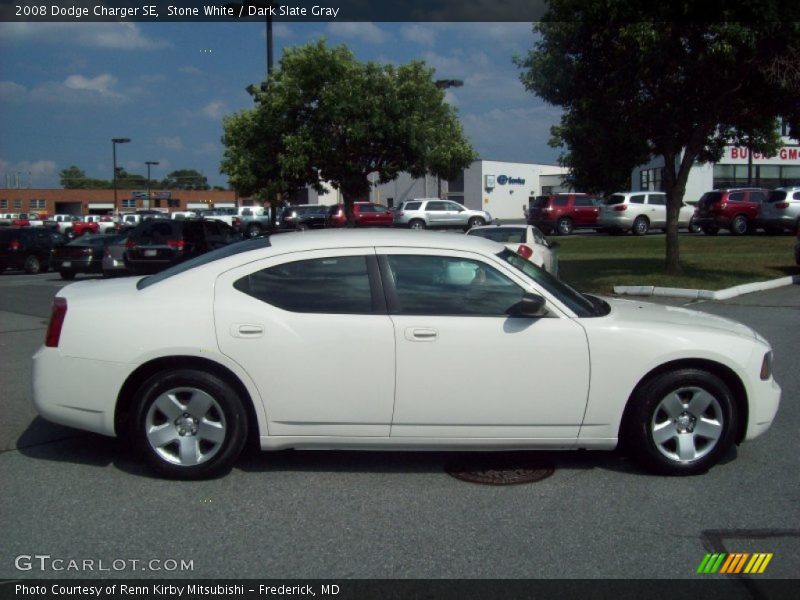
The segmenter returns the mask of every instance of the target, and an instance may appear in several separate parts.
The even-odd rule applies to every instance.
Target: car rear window
[[[181,224],[189,222],[187,221],[180,222],[163,220],[156,220],[146,222],[133,231],[130,236],[138,245],[147,244],[151,244],[156,245],[165,243],[169,240],[180,238]]]
[[[722,197],[722,192],[707,192],[700,198],[699,203],[704,205],[709,204],[713,204],[721,201]]]
[[[145,277],[137,282],[137,289],[141,290],[177,275],[206,264],[241,253],[272,246],[268,235],[262,238],[257,238],[234,243],[200,255],[186,261],[179,263],[156,274]]]
[[[625,201],[625,196],[623,195],[615,194],[605,200],[605,205],[612,205],[623,204]]]
[[[406,210],[410,211],[419,210],[420,206],[421,206],[421,202],[407,202],[402,205],[400,210]]]
[[[787,192],[782,190],[776,190],[769,193],[767,200],[768,203],[773,203],[780,202],[786,199],[787,195]]]
[[[534,208],[542,208],[548,205],[549,201],[549,196],[538,196],[531,202],[529,202],[529,205]]]

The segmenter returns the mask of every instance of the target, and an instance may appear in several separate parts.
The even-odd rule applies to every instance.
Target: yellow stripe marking
[[[733,572],[737,574],[741,573],[742,569],[744,566],[747,559],[750,555],[749,553],[741,553],[739,562],[735,566]]]
[[[760,568],[758,572],[759,573],[763,573],[771,560],[773,556],[773,553],[770,553],[766,554],[765,559]]]

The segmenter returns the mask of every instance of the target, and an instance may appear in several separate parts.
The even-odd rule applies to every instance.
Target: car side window
[[[523,298],[524,290],[493,267],[475,260],[446,256],[414,255],[388,255],[387,259],[394,283],[398,305],[393,310],[393,314],[416,315],[497,316],[503,316]]]
[[[320,258],[288,262],[255,272],[236,281],[234,288],[259,300],[287,311],[307,313],[346,314],[373,314],[373,303],[365,256],[345,256]]]
[[[648,204],[650,205],[665,206],[666,202],[664,195],[656,194],[658,195],[648,195]]]
[[[740,202],[744,200],[745,194],[744,192],[733,192],[728,195],[728,201],[735,202]]]
[[[421,202],[407,202],[401,206],[401,210],[405,210],[410,211],[419,210],[421,205]]]
[[[464,210],[462,206],[456,203],[452,202],[447,202],[446,204],[445,202],[446,209],[449,211],[455,211],[460,212],[460,211]]]
[[[793,197],[793,199],[798,200],[800,200],[800,191],[796,192],[794,192]]]
[[[560,197],[556,197],[553,201],[553,205],[556,206],[567,206],[569,202],[569,198],[564,196],[558,196]]]
[[[425,211],[444,211],[448,210],[446,206],[446,203],[442,202],[428,202]]]
[[[574,201],[574,206],[583,207],[589,207],[593,206],[592,200],[590,198],[582,197],[576,197]]]
[[[629,203],[636,204],[644,204],[645,200],[645,195],[635,195],[630,197]]]
[[[749,201],[753,202],[762,203],[766,201],[767,195],[764,191],[755,191],[754,192],[750,192],[749,197]]]

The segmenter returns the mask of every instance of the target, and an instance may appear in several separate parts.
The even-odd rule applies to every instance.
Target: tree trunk
[[[668,275],[678,275],[682,273],[682,267],[680,261],[678,224],[680,211],[682,207],[689,172],[694,162],[694,155],[686,149],[681,159],[680,166],[676,169],[676,163],[677,157],[675,153],[665,152],[663,155],[665,163],[664,172],[664,188],[667,198],[667,222],[665,267]]]

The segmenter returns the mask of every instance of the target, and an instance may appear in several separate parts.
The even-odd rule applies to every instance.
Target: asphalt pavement
[[[736,319],[754,327],[774,345],[774,375],[783,388],[783,401],[773,427],[763,437],[734,449],[722,463],[703,476],[676,478],[649,475],[618,452],[507,453],[506,459],[520,467],[550,465],[554,475],[536,483],[505,486],[476,485],[453,478],[444,471],[452,462],[479,458],[473,453],[296,451],[246,453],[227,477],[205,482],[178,482],[159,479],[142,467],[125,442],[50,424],[35,415],[30,394],[30,357],[43,340],[51,297],[64,283],[54,274],[0,276],[0,414],[0,532],[0,578],[86,577],[395,578],[693,578],[706,552],[774,552],[765,574],[749,577],[757,587],[758,577],[796,577],[800,570],[800,478],[798,472],[800,417],[800,371],[797,367],[800,285],[715,302],[691,303],[690,308]],[[20,556],[37,555],[66,560],[95,560],[93,570],[18,569]],[[467,376],[484,376],[477,356],[474,365],[464,365]],[[191,561],[191,568],[165,571],[171,562]],[[660,298],[659,303],[683,305],[684,301]],[[111,571],[98,573],[99,561]]]

